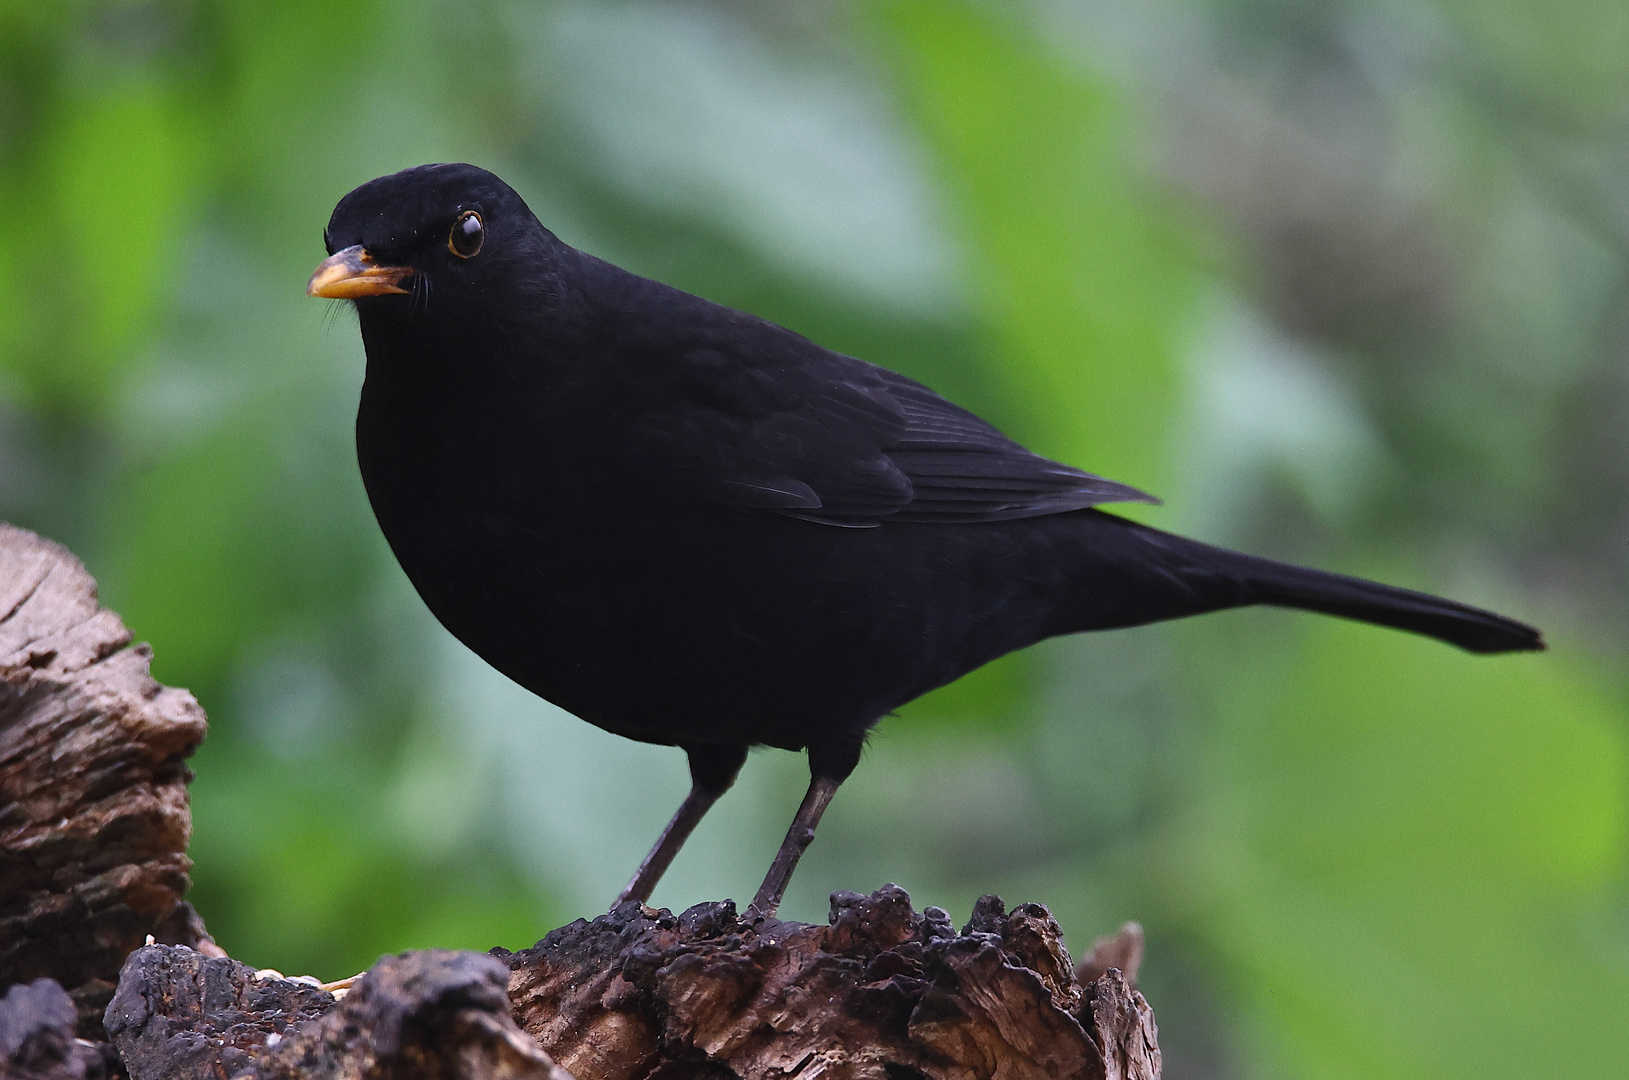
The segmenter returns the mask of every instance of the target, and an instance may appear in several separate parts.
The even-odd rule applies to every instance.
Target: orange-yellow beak
[[[413,273],[412,268],[376,265],[362,245],[355,245],[335,253],[320,264],[309,281],[307,291],[309,296],[338,299],[349,299],[388,294],[406,294],[410,291],[399,284]]]

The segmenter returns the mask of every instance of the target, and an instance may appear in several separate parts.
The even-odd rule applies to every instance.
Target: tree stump
[[[915,913],[905,891],[889,884],[869,895],[834,893],[828,926],[741,918],[730,901],[697,905],[678,916],[627,902],[606,915],[555,930],[531,949],[508,955],[510,995],[518,1021],[556,1060],[580,1077],[632,1080],[642,1077],[793,1077],[960,1080],[1076,1077],[1147,1080],[1160,1074],[1153,1012],[1120,970],[1112,968],[1083,986],[1054,919],[1038,904],[1024,904],[1007,914],[999,897],[985,896],[959,934],[943,909]]]
[[[914,911],[904,891],[888,885],[868,896],[835,893],[828,926],[741,918],[730,901],[702,904],[678,915],[632,903],[556,930],[527,951],[489,955],[435,950],[385,957],[348,988],[254,970],[225,956],[186,901],[190,825],[184,760],[204,738],[205,716],[189,693],[160,686],[148,674],[150,655],[96,599],[94,581],[64,548],[0,524],[0,990],[0,1077],[94,1080],[123,1073],[133,1080],[248,1080],[513,1078],[517,1080],[770,1080],[983,1080],[1076,1077],[1104,1080],[1158,1080],[1160,1063],[1154,1017],[1134,983],[1142,936],[1133,926],[1100,942],[1077,968],[1045,907],[983,898],[959,933],[943,910]]]
[[[77,1007],[81,1036],[103,1038],[101,1019],[126,956],[149,936],[202,949],[214,947],[183,896],[188,887],[190,816],[186,787],[192,776],[183,763],[205,737],[205,715],[189,692],[163,687],[149,676],[150,651],[143,645],[129,647],[131,636],[115,614],[98,606],[95,581],[65,548],[8,525],[0,525],[0,981],[7,985],[50,976],[68,990]]]

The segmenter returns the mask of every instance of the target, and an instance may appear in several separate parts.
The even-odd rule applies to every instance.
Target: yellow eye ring
[[[484,241],[484,223],[479,213],[472,210],[465,210],[455,221],[449,234],[448,243],[449,250],[456,256],[463,259],[472,258],[480,252]]]

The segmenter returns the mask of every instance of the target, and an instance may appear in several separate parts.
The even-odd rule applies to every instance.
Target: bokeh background
[[[1431,642],[1306,616],[1257,611],[1042,645],[915,703],[880,728],[795,880],[784,914],[820,921],[828,892],[896,882],[962,920],[980,892],[1049,903],[1077,948],[1134,917],[1150,934],[1145,978],[1173,1078],[1619,1076],[1629,1055],[1629,6],[1589,0],[1104,0],[1100,2],[291,2],[8,2],[0,15],[0,516],[70,544],[154,656],[159,678],[194,690],[212,717],[194,788],[196,905],[235,957],[334,979],[408,946],[523,947],[552,926],[603,910],[688,785],[682,753],[622,742],[529,697],[463,650],[424,611],[376,531],[354,466],[350,428],[364,361],[351,312],[303,297],[331,206],[356,183],[421,161],[468,160],[500,172],[568,242],[929,382],[1041,451],[1165,496],[1139,518],[1214,541],[1447,593],[1541,623],[1554,648],[1543,656],[1472,658]],[[672,908],[753,891],[807,780],[799,757],[764,751],[703,826],[655,897]]]

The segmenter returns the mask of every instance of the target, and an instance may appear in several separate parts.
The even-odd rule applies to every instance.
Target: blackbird
[[[499,177],[466,163],[420,166],[362,184],[339,201],[323,237],[329,256],[310,278],[309,295],[354,301],[367,358],[355,435],[362,478],[384,536],[426,605],[450,632],[513,681],[604,730],[687,752],[693,788],[619,898],[644,901],[701,817],[731,784],[753,745],[807,751],[812,782],[752,906],[771,915],[832,794],[856,766],[868,729],[891,710],[1002,655],[1053,635],[1125,627],[1256,603],[1305,609],[1429,635],[1477,653],[1544,648],[1539,631],[1509,618],[1430,595],[1258,558],[1175,536],[1096,509],[1100,504],[1153,500],[1137,489],[1040,457],[916,381],[823,347],[777,325],[627,272],[559,241]]]

